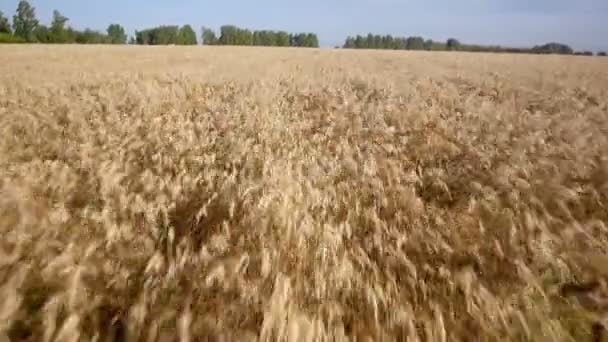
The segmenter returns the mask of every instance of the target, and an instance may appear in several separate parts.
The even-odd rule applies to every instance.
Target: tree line
[[[418,36],[406,37],[394,37],[391,35],[375,35],[370,32],[367,36],[359,35],[352,37],[347,37],[342,47],[346,49],[381,49],[404,50],[448,51],[486,52],[507,53],[518,53],[580,55],[592,56],[594,52],[588,51],[575,51],[568,45],[554,42],[536,46],[529,48],[518,48],[482,45],[464,44],[453,37],[444,42],[435,41]],[[598,52],[596,56],[607,56],[606,52]]]
[[[132,38],[131,43],[143,45],[168,45],[172,44],[177,45],[197,45],[197,38],[196,33],[190,25],[186,25],[182,27],[176,26],[161,26],[136,32],[134,40]]]
[[[8,18],[0,10],[0,43],[67,43],[90,44],[126,44],[128,35],[120,24],[110,24],[104,33],[91,29],[77,30],[68,25],[69,19],[58,11],[54,10],[51,24],[47,26],[40,23],[36,16],[35,9],[27,0],[20,0],[11,24]],[[352,37],[347,37],[342,47],[349,49],[375,49],[484,52],[517,53],[593,55],[592,51],[575,51],[567,45],[559,43],[550,43],[530,48],[514,48],[498,46],[464,44],[453,37],[444,42],[425,39],[419,36],[405,37],[394,37],[390,35],[375,35],[370,33],[366,36],[359,35]],[[279,46],[287,47],[319,47],[319,39],[315,33],[290,33],[283,31],[261,30],[250,30],[231,25],[225,25],[220,28],[219,35],[211,29],[203,27],[200,42],[205,45]],[[129,40],[129,44],[152,45],[198,45],[197,33],[191,26],[163,25],[157,27],[136,31],[134,36]],[[597,56],[606,56],[606,52],[598,52]]]
[[[68,43],[91,44],[125,44],[127,41],[127,35],[123,27],[117,24],[110,24],[105,32],[101,32],[89,29],[82,30],[77,30],[67,25],[69,19],[56,10],[53,12],[53,16],[51,24],[47,26],[40,23],[36,16],[35,9],[28,1],[23,0],[18,3],[15,15],[13,17],[12,25],[2,12],[0,12],[0,43]]]
[[[68,18],[55,9],[53,13],[52,23],[48,26],[41,24],[36,16],[35,8],[26,0],[20,0],[11,24],[8,18],[0,11],[0,43],[50,43],[105,44],[127,44],[127,35],[125,30],[120,24],[111,24],[105,32],[87,29],[81,31],[68,26]],[[303,33],[293,34],[282,31],[259,30],[255,31],[240,28],[233,25],[225,25],[220,28],[219,37],[213,30],[206,28],[202,29],[201,43],[208,45],[240,45],[263,46],[319,47],[319,39],[315,33]],[[174,25],[162,25],[157,27],[136,31],[134,36],[129,40],[129,44],[152,45],[194,45],[198,44],[197,34],[190,24],[181,27]]]
[[[229,45],[252,46],[315,47],[319,47],[319,41],[317,35],[313,33],[307,33],[291,34],[284,31],[274,31],[266,30],[252,31],[247,29],[243,29],[233,25],[225,25],[220,28],[220,32],[219,37],[213,30],[203,27],[201,38],[201,43],[205,45]],[[181,28],[177,26],[161,26],[140,31],[136,31],[135,36],[130,43],[144,45],[165,45],[169,44],[182,45],[194,45],[198,44],[196,34],[189,24]]]
[[[203,45],[235,45],[256,46],[309,47],[315,48],[319,47],[319,40],[316,34],[312,33],[303,33],[293,34],[283,31],[261,30],[252,31],[247,29],[243,29],[233,25],[225,25],[220,28],[219,38],[214,31],[208,28],[203,28],[202,41]]]
[[[430,50],[441,51],[448,50],[447,44],[445,44],[431,40],[425,40],[424,38],[416,36],[412,37],[394,37],[391,35],[375,35],[370,33],[366,36],[357,35],[356,37],[347,37],[345,42],[342,48],[359,49],[381,49],[404,50]]]

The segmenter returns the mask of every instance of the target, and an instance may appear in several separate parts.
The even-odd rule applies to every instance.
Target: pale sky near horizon
[[[130,35],[136,30],[163,24],[190,24],[199,32],[201,26],[211,27],[217,31],[222,24],[231,24],[250,29],[270,29],[294,32],[314,32],[318,34],[322,46],[342,45],[346,36],[371,32],[375,34],[391,34],[395,36],[420,36],[436,40],[443,40],[454,37],[465,43],[496,44],[507,46],[528,46],[555,41],[565,43],[579,50],[608,50],[608,0],[409,0],[315,0],[301,1],[259,0],[255,1],[237,0],[226,1],[166,0],[116,0],[94,1],[72,0],[33,0],[38,18],[45,24],[50,23],[53,10],[57,9],[70,19],[71,26],[81,29],[87,27],[104,31],[109,23],[118,23],[124,26]],[[18,0],[0,0],[0,10],[12,19]]]

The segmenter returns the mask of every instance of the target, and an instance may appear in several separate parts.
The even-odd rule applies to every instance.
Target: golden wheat
[[[139,47],[3,46],[0,52],[0,339],[40,341],[221,341],[244,340],[279,341],[390,340],[465,341],[475,340],[584,341],[602,308],[591,308],[554,291],[564,283],[604,282],[608,236],[608,61],[597,58],[543,56],[215,47]]]

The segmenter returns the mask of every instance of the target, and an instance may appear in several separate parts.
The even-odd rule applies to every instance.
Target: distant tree
[[[409,50],[424,50],[425,45],[423,44],[425,43],[423,38],[421,37],[408,37],[406,43],[408,51]]]
[[[291,34],[289,34],[290,46],[297,46],[297,39],[298,41],[297,35],[289,33]]]
[[[383,48],[382,43],[382,37],[379,35],[374,35],[373,39],[373,43],[372,44],[374,49],[381,49]]]
[[[313,33],[308,33],[307,35],[306,33],[305,43],[304,47],[317,48],[319,47],[319,41],[317,35]]]
[[[164,45],[177,44],[179,32],[179,26],[160,26],[154,28],[142,30],[143,31],[136,31],[135,38],[137,44],[144,45]]]
[[[452,51],[455,50],[460,50],[461,46],[461,43],[457,40],[453,38],[451,38],[447,40],[446,45],[447,49]]]
[[[137,40],[136,40],[135,36],[131,36],[129,39],[128,43],[129,45],[133,45],[137,44]]]
[[[136,29],[135,34],[135,38],[134,40],[136,44],[140,45],[144,45],[148,44],[149,40],[149,32],[148,30],[138,31]]]
[[[546,54],[573,54],[574,50],[569,46],[564,44],[552,42],[553,43],[548,43],[544,45],[539,46],[535,46],[532,50],[533,53]]]
[[[75,37],[74,39],[76,43],[81,44],[106,44],[110,43],[110,37],[104,33],[90,29],[86,29],[83,31],[72,31]]]
[[[144,30],[140,31],[136,30],[135,33],[135,39],[136,44],[141,45],[148,45],[150,40],[149,34],[150,36],[150,31],[148,30]]]
[[[602,51],[600,52],[599,53],[598,51],[597,56],[606,57],[608,54],[606,52]]]
[[[398,50],[402,50],[407,49],[407,39],[405,38],[396,38],[394,42],[394,49]]]
[[[220,35],[218,39],[213,31],[203,27],[202,40],[204,45],[212,45],[216,44],[223,45],[236,45],[247,46],[251,45],[260,46],[278,46],[315,47],[319,46],[318,37],[313,33],[290,34],[284,31],[261,30],[253,31],[247,29],[243,29],[233,25],[225,25],[220,28]]]
[[[186,25],[181,28],[180,28],[177,39],[177,44],[180,45],[195,45],[197,44],[197,40],[196,33],[190,25]]]
[[[343,47],[344,48],[350,49],[355,48],[355,39],[352,37],[348,36],[346,39],[344,44]]]
[[[12,34],[12,30],[8,18],[4,16],[4,14],[1,10],[0,13],[0,33],[11,34]]]
[[[432,51],[443,51],[447,49],[446,43],[444,42],[442,42],[434,41],[430,39],[425,41],[424,46],[425,50]]]
[[[53,10],[53,19],[51,24],[50,35],[50,43],[69,43],[69,38],[65,26],[69,19],[63,15],[57,10]]]
[[[306,33],[301,33],[292,35],[291,36],[290,42],[291,40],[291,46],[296,47],[305,47],[307,43],[307,37],[308,37]]]
[[[384,35],[386,36],[381,36],[380,47],[382,49],[390,49],[390,44],[388,42],[388,36]]]
[[[386,49],[393,49],[394,47],[394,39],[392,35],[387,35],[383,37],[383,48]]]
[[[268,32],[269,31],[255,31],[253,34],[253,45],[262,46],[269,46],[273,45],[272,36],[271,38]]]
[[[262,30],[260,31],[255,31],[251,32],[251,45],[266,46],[276,46],[277,44],[276,40],[277,40],[276,32],[268,30]],[[242,34],[246,36],[248,35],[247,30],[241,30]],[[240,44],[243,45],[248,45],[246,44]]]
[[[162,26],[154,30],[158,45],[166,45],[177,44],[178,42],[179,30],[179,26]]]
[[[302,47],[306,47],[307,45],[307,34],[305,33],[298,33],[296,41],[299,43],[295,46]]]
[[[289,34],[287,32],[279,31],[280,32],[265,30],[257,31],[253,32],[253,45],[262,46],[289,46],[290,42],[289,38]]]
[[[21,0],[18,4],[17,8],[16,13],[13,17],[13,27],[14,35],[20,37],[29,42],[34,41],[34,31],[40,22],[36,18],[35,12],[35,8],[31,6],[29,2],[25,0]]]
[[[45,44],[46,43],[50,43],[51,41],[51,32],[49,28],[47,26],[43,25],[38,25],[34,30],[32,34],[34,41]]]
[[[225,25],[220,28],[220,34],[219,43],[222,45],[236,45],[237,43],[238,28],[236,26],[230,25]]]
[[[287,32],[283,31],[279,31],[276,35],[276,46],[278,46],[285,47],[290,46],[290,42],[289,35]]]
[[[249,46],[253,45],[253,32],[247,29],[238,29],[237,32],[237,40],[236,45],[240,45]]]
[[[360,49],[365,48],[366,46],[365,40],[361,35],[357,35],[354,42],[355,48]]]
[[[111,44],[126,44],[127,42],[127,35],[124,28],[121,25],[117,24],[112,24],[108,26],[107,31],[108,39]]]
[[[218,41],[218,40],[214,31],[208,28],[204,27],[202,29],[202,44],[205,45],[216,45]]]
[[[374,35],[372,33],[368,33],[368,34],[365,40],[366,44],[366,48],[371,49],[375,48],[374,47]]]

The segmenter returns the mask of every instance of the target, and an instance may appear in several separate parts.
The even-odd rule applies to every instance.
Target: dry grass
[[[0,333],[14,341],[229,341],[236,340],[285,341],[398,340],[459,341],[584,341],[591,333],[592,312],[558,294],[561,283],[601,282],[608,266],[602,259],[608,245],[608,60],[589,58],[470,54],[235,48],[2,46],[0,50]]]

